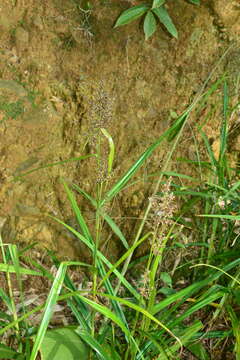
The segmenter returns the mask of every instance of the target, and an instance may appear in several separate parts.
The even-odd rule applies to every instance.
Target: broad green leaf
[[[165,0],[153,0],[152,8],[157,8],[161,6],[165,3]]]
[[[69,360],[76,360],[80,359],[83,360],[87,360],[89,355],[89,348],[83,342],[76,333],[74,329],[69,328],[64,328],[56,329],[47,331],[40,347],[41,359],[44,360],[62,360],[60,359]]]
[[[169,287],[162,287],[158,292],[165,295],[165,296],[169,296],[176,293],[176,291]]]
[[[156,31],[156,21],[155,17],[151,11],[148,11],[145,17],[144,22],[144,26],[145,40],[146,40],[153,35],[152,34]]]
[[[138,6],[131,7],[131,8],[124,11],[119,17],[114,27],[116,28],[116,27],[124,25],[129,23],[135,20],[143,15],[149,8],[149,6],[147,5],[136,5]]]
[[[161,23],[165,26],[168,31],[173,37],[178,38],[178,33],[176,28],[172,21],[172,20],[164,6],[160,6],[162,7],[152,9],[152,10],[159,19]]]
[[[170,275],[166,272],[161,272],[160,277],[162,281],[170,287],[172,287],[172,279]]]

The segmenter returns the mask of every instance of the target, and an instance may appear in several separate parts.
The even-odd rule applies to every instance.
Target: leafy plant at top
[[[116,22],[115,27],[123,26],[143,16],[144,14],[144,18],[143,27],[146,40],[152,36],[156,30],[157,26],[157,19],[164,25],[167,30],[173,37],[178,38],[178,32],[164,4],[165,4],[166,0],[152,0],[152,6],[149,4],[144,4],[136,5],[122,12],[122,13],[119,17]],[[200,0],[190,0],[188,1],[198,6],[200,4]]]

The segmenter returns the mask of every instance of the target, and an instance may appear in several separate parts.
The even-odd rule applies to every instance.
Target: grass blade
[[[74,161],[77,161],[86,159],[90,157],[97,156],[96,154],[89,154],[91,155],[87,155],[78,157],[76,157],[68,159],[53,163],[44,165],[37,168],[35,168],[26,172],[21,174],[22,175],[15,176],[13,180],[16,181],[20,180],[21,178],[26,176],[36,171],[51,167]]]
[[[129,247],[128,243],[126,239],[122,233],[120,229],[112,219],[110,216],[104,213],[100,212],[104,219],[108,224],[113,231],[118,237],[119,238],[126,249],[129,249]]]
[[[80,240],[92,251],[94,251],[94,247],[92,243],[91,243],[82,235],[74,229],[57,218],[50,216],[50,217],[54,219],[65,227],[70,231]],[[116,268],[113,272],[117,276],[120,281],[130,292],[137,300],[140,300],[141,296],[121,274]],[[113,266],[109,260],[107,260],[105,256],[98,250],[97,253],[98,258],[105,264],[109,267],[107,268],[112,268]]]
[[[100,343],[90,334],[89,333],[78,328],[75,331],[86,344],[94,350],[94,351],[101,359],[106,360],[112,360],[112,359],[109,355],[104,349]]]
[[[62,288],[65,275],[67,270],[67,266],[72,265],[79,265],[79,263],[75,262],[62,262],[59,267],[55,278],[50,291],[44,308],[44,312],[43,317],[36,336],[30,358],[29,360],[35,360],[38,354],[38,352],[46,332],[54,310],[54,305],[57,303],[59,294]]]
[[[17,270],[19,274],[24,275],[42,276],[44,276],[44,274],[40,272],[37,272],[37,271],[25,268],[19,266],[18,270]],[[15,266],[6,264],[0,263],[0,271],[8,273],[15,273],[16,275],[16,270]]]
[[[151,232],[149,233],[148,233],[143,237],[136,243],[131,247],[128,250],[118,261],[114,264],[106,274],[104,278],[101,281],[99,285],[99,289],[102,286],[105,281],[119,265],[127,259],[129,255],[133,253],[136,248],[152,234]]]
[[[172,331],[155,317],[149,312],[145,309],[136,304],[133,303],[125,299],[114,296],[112,296],[108,294],[101,294],[101,296],[104,296],[110,299],[113,299],[120,303],[121,303],[134,310],[137,310],[135,311],[144,315],[144,316],[154,322],[163,329],[167,332],[174,338],[176,339],[176,340],[180,345],[182,348],[182,344],[178,337],[174,335]]]
[[[93,240],[87,225],[78,206],[77,202],[73,193],[68,186],[64,180],[62,180],[62,182],[63,184],[69,200],[71,204],[72,208],[77,219],[84,236],[90,243],[93,243]]]
[[[222,274],[223,273],[219,271],[212,274],[205,279],[195,283],[191,285],[186,288],[181,290],[175,294],[174,294],[163,300],[154,306],[152,314],[154,315],[173,303],[178,301],[179,306],[180,306],[182,302],[181,300],[185,301],[188,298],[205,286],[206,286],[219,278]],[[223,269],[223,271],[227,272],[229,270],[240,264],[240,258],[238,258],[238,259],[226,265]]]
[[[189,112],[192,109],[189,109],[167,130],[149,147],[147,149],[139,158],[134,164],[116,184],[106,193],[105,197],[100,204],[100,208],[104,205],[106,201],[109,201],[121,191],[137,171],[143,164],[151,155],[156,148],[167,138],[172,135],[175,137],[182,127],[185,121],[187,120]]]

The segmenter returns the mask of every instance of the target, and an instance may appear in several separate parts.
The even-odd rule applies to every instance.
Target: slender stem
[[[97,256],[97,252],[99,247],[101,234],[101,219],[99,211],[99,204],[101,203],[102,191],[102,182],[98,182],[97,185],[97,204],[95,226],[96,233],[95,238],[95,244],[93,254],[93,264],[94,268],[93,279],[93,297],[96,302],[97,283],[98,281],[97,264],[98,261]],[[97,155],[98,155],[97,159],[99,170],[100,173],[101,169],[101,138],[100,133],[98,137],[97,150]],[[95,310],[93,310],[92,323],[92,336],[94,336],[95,330]]]

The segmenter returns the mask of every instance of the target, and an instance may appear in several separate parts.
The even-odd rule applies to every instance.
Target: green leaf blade
[[[156,20],[154,14],[153,15],[152,11],[148,11],[145,17],[144,22],[144,26],[145,40],[146,40],[151,37],[156,30]]]
[[[85,331],[79,328],[77,329],[76,330],[76,334],[78,334],[81,339],[90,347],[93,349],[96,354],[98,354],[99,358],[103,360],[111,360],[111,358],[108,354],[104,349],[103,347],[92,335]]]
[[[165,3],[165,0],[153,0],[152,8],[157,8],[161,6]]]
[[[41,358],[43,360],[60,360],[58,359],[74,360],[78,358],[82,360],[87,360],[89,355],[89,349],[76,333],[74,329],[69,328],[65,327],[66,328],[61,328],[47,331],[40,348]]]
[[[165,26],[168,31],[173,37],[178,38],[178,33],[176,28],[172,21],[172,20],[164,6],[160,6],[162,7],[152,9],[152,10],[154,13],[159,19],[161,23]]]
[[[115,26],[114,26],[115,28],[121,26],[125,25],[135,20],[143,15],[149,8],[149,6],[147,5],[136,5],[138,6],[131,7],[131,8],[124,11],[119,17],[116,22]]]

